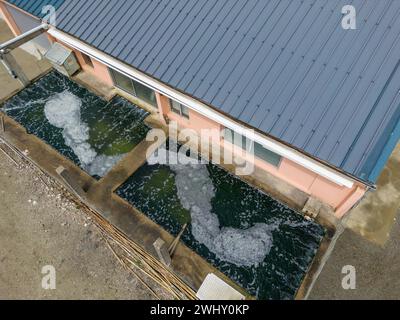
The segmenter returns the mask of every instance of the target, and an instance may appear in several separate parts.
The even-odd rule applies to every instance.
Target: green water
[[[63,134],[63,129],[53,126],[46,117],[44,109],[47,102],[56,95],[64,92],[68,92],[81,99],[81,122],[89,127],[89,136],[87,141],[98,155],[113,157],[121,156],[129,152],[140,142],[144,139],[149,129],[143,122],[148,113],[118,95],[108,102],[57,72],[53,71],[22,91],[4,104],[4,112],[25,127],[29,133],[34,134],[47,143],[78,165],[83,165],[72,148],[66,144]]]
[[[238,266],[220,259],[204,245],[196,240],[191,232],[191,225],[183,237],[183,241],[191,248],[210,262],[221,271],[238,283],[250,293],[260,299],[293,299],[318,249],[324,234],[324,229],[314,222],[307,220],[302,216],[269,196],[261,192],[217,166],[209,164],[207,169],[215,191],[215,195],[211,202],[213,211],[218,217],[221,227],[231,227],[239,229],[248,229],[258,222],[277,227],[272,233],[273,237],[273,247],[261,264],[250,267]],[[144,164],[116,193],[125,199],[171,233],[175,235],[179,232],[183,224],[191,221],[191,213],[182,206],[177,194],[177,188],[175,182],[175,173],[168,165],[154,165]]]

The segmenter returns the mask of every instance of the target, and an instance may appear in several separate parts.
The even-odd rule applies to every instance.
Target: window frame
[[[266,148],[262,145],[254,141],[250,144],[250,148],[247,148],[247,146],[245,142],[246,141],[246,137],[237,133],[233,130],[228,128],[224,128],[223,131],[223,138],[230,143],[238,147],[241,147],[244,151],[249,152],[253,152],[255,158],[267,163],[272,166],[276,168],[280,168],[283,158],[282,156]],[[266,152],[271,154],[271,156],[275,157],[280,160],[278,161],[271,161],[266,158],[263,158],[257,155],[256,148],[262,148],[266,150]],[[242,137],[242,145],[235,144],[235,135]],[[230,136],[233,140],[232,142],[230,138],[227,139],[227,133],[228,131],[230,133],[229,138]]]
[[[170,111],[188,120],[190,120],[190,109],[184,105],[172,99],[169,99]]]
[[[115,86],[120,89],[129,94],[134,96],[139,99],[155,108],[158,108],[157,101],[155,97],[155,91],[149,87],[148,87],[129,77],[111,68],[108,68],[111,75],[111,77]],[[154,96],[154,104],[147,99],[143,99],[143,98],[138,96],[137,91],[137,87],[136,89],[135,84],[143,86],[144,88],[149,90],[153,92]],[[117,79],[116,81],[116,76],[120,76],[125,78],[129,81],[131,90],[127,90],[127,88],[125,88],[119,85]]]

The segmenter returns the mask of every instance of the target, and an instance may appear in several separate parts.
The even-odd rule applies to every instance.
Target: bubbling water
[[[256,224],[251,228],[243,230],[225,227],[221,228],[217,215],[212,212],[212,208],[211,201],[215,195],[214,187],[209,175],[206,165],[197,164],[195,165],[170,165],[171,169],[175,172],[175,178],[178,196],[183,207],[191,212],[192,233],[196,240],[203,244],[211,251],[216,254],[219,259],[232,263],[239,266],[246,266],[250,267],[261,263],[269,253],[273,244],[272,232],[277,227],[261,223]]]
[[[53,96],[46,102],[44,110],[46,117],[50,124],[63,130],[62,134],[66,145],[70,147],[78,158],[83,169],[87,171],[91,175],[96,175],[102,177],[107,174],[112,167],[121,160],[124,155],[110,156],[98,155],[94,148],[89,144],[89,126],[81,120],[81,114],[82,100],[67,90]]]

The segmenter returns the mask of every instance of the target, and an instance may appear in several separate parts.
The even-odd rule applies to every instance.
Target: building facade
[[[115,87],[128,94],[136,97],[152,107],[154,113],[158,113],[160,121],[176,121],[180,128],[186,128],[199,132],[203,129],[212,129],[223,133],[215,139],[225,148],[234,148],[226,132],[241,134],[248,129],[256,129],[254,140],[254,162],[256,169],[253,178],[264,184],[271,184],[269,189],[285,198],[295,198],[294,194],[296,190],[309,197],[317,199],[330,207],[337,218],[341,218],[353,207],[357,204],[372,185],[371,181],[366,181],[322,159],[317,158],[298,148],[257,129],[197,98],[146,73],[131,65],[60,29],[52,27],[47,35],[35,40],[33,45],[39,50],[45,50],[49,47],[49,43],[56,41],[73,50],[83,70],[91,74],[106,85]],[[26,26],[33,26],[40,23],[40,19],[16,4],[0,1],[0,11],[16,36],[26,30]]]

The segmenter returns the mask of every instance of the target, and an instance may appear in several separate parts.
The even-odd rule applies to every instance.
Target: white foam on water
[[[89,126],[81,120],[81,111],[82,101],[76,96],[67,90],[53,96],[46,102],[44,110],[46,117],[51,125],[64,130],[62,134],[66,145],[71,148],[80,161],[82,166],[89,174],[102,177],[125,155],[112,156],[98,155],[97,153],[88,142],[89,138]]]
[[[98,155],[93,161],[88,169],[88,173],[93,176],[96,175],[100,177],[104,177],[110,170],[112,168],[126,155],[107,156],[105,155]]]
[[[215,195],[214,187],[209,175],[206,165],[172,165],[170,166],[176,175],[175,179],[179,198],[184,208],[190,211],[192,220],[192,233],[196,240],[203,244],[211,251],[217,255],[221,260],[229,262],[239,266],[249,266],[257,265],[262,262],[269,253],[273,244],[272,231],[277,227],[259,223],[248,229],[244,230],[231,228],[221,227],[217,215],[212,212],[212,208],[211,201]]]

